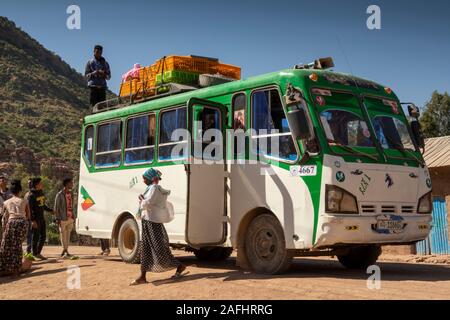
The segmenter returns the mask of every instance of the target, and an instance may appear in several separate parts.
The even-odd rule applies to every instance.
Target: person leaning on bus
[[[147,283],[146,276],[146,272],[164,272],[176,268],[174,278],[178,278],[188,273],[185,271],[186,267],[173,256],[170,249],[168,236],[163,224],[170,222],[173,218],[173,209],[168,205],[167,200],[170,191],[163,189],[159,184],[161,177],[161,173],[153,168],[149,168],[143,175],[143,180],[147,187],[143,195],[139,195],[140,205],[140,216],[142,223],[141,262],[141,276],[129,284],[134,285]]]
[[[85,76],[88,82],[88,86],[90,89],[90,101],[91,107],[95,106],[97,103],[105,101],[106,99],[107,80],[111,80],[111,73],[110,68],[108,63],[102,55],[103,53],[103,47],[97,44],[94,49],[94,58],[88,61],[85,70]]]

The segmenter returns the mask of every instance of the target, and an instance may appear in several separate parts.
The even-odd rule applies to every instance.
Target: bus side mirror
[[[420,116],[420,111],[418,107],[414,104],[409,104],[408,107],[408,112],[410,116],[416,119],[418,119]]]
[[[304,109],[297,105],[293,105],[287,113],[287,118],[290,128],[292,134],[295,140],[304,139],[311,139],[311,134],[309,125],[306,114]]]
[[[423,149],[425,146],[424,138],[423,137],[420,124],[418,120],[416,119],[411,122],[411,128],[414,139],[419,147],[419,148]]]

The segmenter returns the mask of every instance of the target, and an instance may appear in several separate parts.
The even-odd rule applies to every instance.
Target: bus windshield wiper
[[[389,148],[390,147],[394,148],[394,149],[399,151],[405,155],[409,156],[411,156],[407,158],[411,158],[416,161],[419,165],[424,166],[426,165],[412,153],[409,152],[409,150],[405,149],[402,143],[394,141],[392,138],[386,135],[385,134],[386,141],[387,139],[390,144]]]
[[[378,161],[378,158],[369,154],[367,154],[363,152],[357,151],[348,146],[342,144],[335,140],[327,139],[328,143],[332,145],[337,146],[347,151],[356,155],[359,155],[367,157],[373,160]]]

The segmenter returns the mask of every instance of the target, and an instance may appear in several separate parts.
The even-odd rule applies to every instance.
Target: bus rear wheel
[[[380,246],[376,245],[368,245],[366,246],[361,246],[349,249],[348,253],[344,255],[337,255],[338,259],[341,264],[348,269],[366,269],[370,266],[375,264],[382,251]]]
[[[232,248],[220,247],[214,247],[212,248],[208,248],[194,249],[193,252],[197,259],[201,261],[221,261],[225,260],[229,258],[233,251],[233,249]]]
[[[252,270],[258,273],[269,274],[279,274],[287,271],[291,264],[293,256],[292,252],[286,248],[286,244],[282,227],[276,218],[270,214],[263,214],[254,218],[250,223],[245,238],[245,248],[247,259]]]
[[[123,261],[127,263],[140,263],[140,252],[139,229],[137,223],[133,218],[129,218],[123,222],[120,228],[118,238],[118,247],[119,253]]]

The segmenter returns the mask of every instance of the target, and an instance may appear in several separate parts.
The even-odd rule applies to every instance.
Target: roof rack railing
[[[166,83],[154,87],[143,89],[129,96],[123,97],[118,97],[101,102],[96,104],[92,109],[92,113],[94,114],[122,108],[138,103],[160,98],[172,95],[190,91],[199,89],[196,87],[190,86],[174,83]]]

